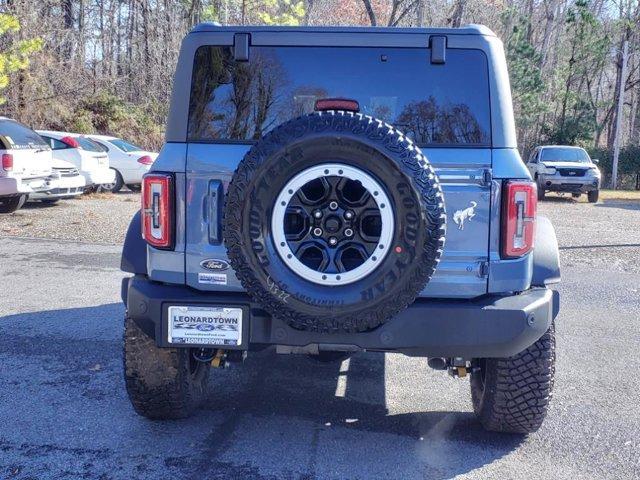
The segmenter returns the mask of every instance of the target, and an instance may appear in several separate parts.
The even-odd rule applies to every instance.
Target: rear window
[[[86,137],[78,137],[76,138],[81,148],[87,151],[96,152],[106,152],[105,148],[96,142]]]
[[[452,145],[485,146],[490,144],[490,114],[487,59],[481,50],[448,49],[445,65],[430,64],[430,50],[414,48],[322,47],[251,47],[249,62],[234,62],[230,47],[207,46],[198,48],[195,56],[189,115],[188,140],[196,142],[235,141],[243,142],[256,140],[282,122],[312,111],[316,99],[341,97],[358,100],[361,111],[395,125],[420,145]]]
[[[17,122],[10,120],[0,120],[0,143],[2,148],[7,149],[36,149],[47,148],[48,144],[35,132]]]
[[[124,140],[120,139],[110,139],[109,142],[110,143],[114,145],[119,149],[124,152],[131,152],[142,151],[143,149]]]
[[[542,148],[540,160],[542,161],[569,162],[576,162],[589,163],[590,159],[586,151],[580,148],[548,147],[550,148]]]
[[[59,150],[63,149],[70,148],[68,145],[61,141],[45,135],[41,135],[41,136],[48,144],[52,150]]]

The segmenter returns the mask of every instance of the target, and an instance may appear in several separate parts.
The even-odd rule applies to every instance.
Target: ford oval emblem
[[[204,269],[216,271],[222,271],[227,270],[230,266],[228,262],[224,260],[218,259],[206,259],[201,262],[200,265]]]

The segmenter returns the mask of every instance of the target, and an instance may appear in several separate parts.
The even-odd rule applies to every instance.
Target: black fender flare
[[[546,217],[542,216],[537,216],[533,256],[533,268],[531,286],[546,286],[560,282],[561,278],[560,272],[559,249],[557,239],[554,228],[550,220]]]
[[[121,259],[121,270],[129,273],[147,275],[147,243],[142,239],[141,214],[139,210],[133,217],[129,225],[124,242]]]

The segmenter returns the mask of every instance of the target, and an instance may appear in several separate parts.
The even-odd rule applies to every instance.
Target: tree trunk
[[[366,10],[371,26],[375,26],[377,25],[376,16],[373,10],[370,0],[362,0]]]

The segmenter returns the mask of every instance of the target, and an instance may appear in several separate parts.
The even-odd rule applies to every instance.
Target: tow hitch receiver
[[[211,359],[211,363],[212,367],[217,368],[225,368],[227,362],[226,359],[227,355],[225,351],[221,349],[217,349],[215,354],[213,358]]]

